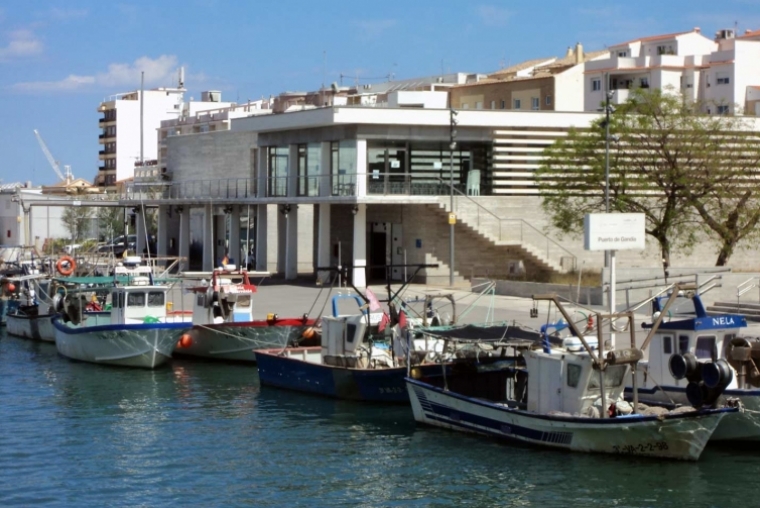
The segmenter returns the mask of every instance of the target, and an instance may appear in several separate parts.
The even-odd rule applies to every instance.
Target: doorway
[[[374,222],[369,224],[368,245],[368,263],[369,267],[368,279],[375,281],[385,281],[386,277],[386,267],[388,264],[388,240],[389,228],[387,223],[382,223]]]

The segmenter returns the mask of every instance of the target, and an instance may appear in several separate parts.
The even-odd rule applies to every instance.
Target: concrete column
[[[228,249],[230,257],[234,259],[235,264],[239,267],[244,266],[245,262],[245,257],[242,253],[240,238],[240,206],[234,205],[230,214],[229,248]]]
[[[366,287],[366,268],[367,264],[366,245],[367,238],[366,235],[366,204],[357,204],[358,211],[354,216],[353,233],[353,267],[352,280],[354,285],[358,288]]]
[[[214,267],[214,247],[213,224],[213,209],[212,205],[208,204],[204,206],[203,229],[203,254],[202,271],[212,271]]]
[[[171,208],[170,206],[158,206],[156,245],[157,252],[156,253],[158,257],[166,257],[168,254],[168,243],[171,232],[169,229],[169,218],[168,214]]]
[[[317,267],[328,267],[331,263],[331,231],[330,224],[331,206],[328,202],[319,204],[317,260]],[[332,272],[324,271],[317,271],[317,280],[322,283],[327,283],[330,279]]]
[[[320,171],[320,175],[319,196],[327,197],[331,195],[331,179],[330,175],[331,169],[331,142],[321,142]]]
[[[259,146],[258,151],[258,161],[257,165],[258,175],[256,176],[257,180],[257,197],[266,197],[267,195],[268,158],[267,155],[268,147],[263,146]]]
[[[286,260],[286,248],[287,226],[287,220],[284,215],[283,210],[283,205],[277,205],[276,210],[277,210],[276,217],[276,228],[277,258],[276,272],[279,274],[285,274]]]
[[[190,228],[190,210],[189,206],[185,206],[180,213],[180,217],[178,241],[178,255],[185,260],[180,262],[180,271],[187,271],[189,267]]]
[[[255,240],[256,258],[256,263],[255,270],[264,272],[268,271],[267,258],[267,249],[268,245],[267,238],[267,225],[268,221],[267,204],[258,204],[255,217],[256,223],[256,236]]]
[[[356,142],[356,196],[360,198],[367,195],[367,141],[364,139],[357,139]]]
[[[285,223],[286,228],[285,243],[285,276],[286,280],[293,280],[297,278],[298,270],[298,205],[291,205],[291,209],[287,215]]]
[[[145,256],[144,251],[147,245],[146,242],[146,231],[145,224],[146,220],[145,215],[146,209],[142,207],[137,207],[135,217],[136,241],[135,255],[140,256]]]

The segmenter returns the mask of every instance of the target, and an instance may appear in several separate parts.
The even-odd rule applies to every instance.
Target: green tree
[[[73,241],[80,241],[91,231],[91,223],[93,216],[93,211],[91,207],[69,206],[64,209],[62,216],[62,221],[65,227],[68,231]]]
[[[610,116],[609,131],[615,141],[610,144],[609,158],[610,184],[610,211],[642,213],[646,216],[646,233],[658,241],[665,270],[669,265],[673,248],[690,248],[696,240],[696,230],[703,229],[717,237],[722,245],[717,263],[724,264],[738,242],[753,234],[760,215],[760,201],[757,190],[750,183],[756,176],[760,147],[746,121],[739,117],[703,115],[704,104],[694,103],[672,90],[632,90],[631,97]],[[580,232],[585,213],[605,211],[605,118],[600,118],[587,129],[575,129],[546,150],[544,163],[537,173],[543,206],[555,227],[564,232]]]
[[[97,214],[100,234],[103,241],[110,242],[116,237],[123,234],[124,230],[125,222],[124,208],[116,207],[99,207]]]

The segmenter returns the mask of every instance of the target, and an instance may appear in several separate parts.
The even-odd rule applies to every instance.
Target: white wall
[[[388,107],[411,107],[434,108],[444,109],[448,107],[448,92],[436,91],[396,91],[388,94]]]
[[[585,68],[584,65],[576,65],[561,73],[556,75],[554,80],[553,107],[554,111],[584,111],[584,81],[585,77],[584,72]]]

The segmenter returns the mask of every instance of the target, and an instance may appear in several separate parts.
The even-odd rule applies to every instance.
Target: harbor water
[[[4,328],[0,334],[0,506],[226,506],[367,506],[544,506],[655,507],[757,505],[756,483],[760,475],[760,448],[709,446],[698,463],[678,463],[624,456],[583,455],[493,442],[483,438],[415,425],[410,408],[342,402],[260,387],[255,366],[177,360],[157,371],[114,368],[74,362],[58,356],[54,345],[6,336]]]

